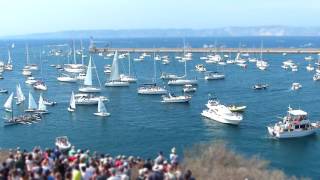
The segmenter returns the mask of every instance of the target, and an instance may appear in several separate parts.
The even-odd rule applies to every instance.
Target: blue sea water
[[[93,115],[96,110],[97,106],[78,106],[76,112],[71,114],[67,110],[71,92],[77,90],[81,83],[72,84],[60,83],[55,79],[60,72],[48,65],[68,63],[66,57],[43,56],[42,71],[36,72],[34,76],[42,79],[48,84],[48,91],[43,93],[45,97],[57,101],[59,105],[48,108],[51,113],[44,118],[41,122],[27,126],[0,127],[0,148],[13,148],[18,146],[22,148],[30,149],[36,145],[43,147],[52,147],[56,136],[67,135],[72,143],[79,148],[87,148],[93,151],[109,153],[116,155],[121,154],[141,156],[146,158],[155,157],[157,152],[161,150],[168,154],[173,146],[177,147],[179,153],[197,143],[208,143],[222,140],[228,143],[230,148],[247,156],[258,155],[265,159],[270,161],[272,168],[280,168],[290,175],[305,176],[316,179],[320,178],[320,159],[319,155],[320,143],[320,134],[299,139],[281,141],[268,138],[266,126],[277,121],[277,116],[285,115],[288,105],[308,111],[311,120],[320,120],[320,114],[319,110],[320,102],[319,91],[320,83],[312,81],[313,73],[307,72],[304,67],[308,64],[304,59],[305,54],[289,54],[285,56],[278,54],[264,54],[264,58],[269,61],[271,67],[266,71],[259,71],[252,62],[245,70],[235,65],[219,66],[206,64],[207,70],[217,70],[226,73],[226,80],[206,82],[203,78],[203,74],[196,72],[194,66],[200,63],[206,63],[198,58],[204,54],[194,52],[192,61],[187,64],[189,77],[197,77],[199,81],[198,91],[193,95],[190,104],[162,104],[160,96],[144,96],[138,95],[136,90],[140,83],[152,82],[153,74],[153,62],[152,58],[146,58],[144,62],[134,62],[131,69],[139,79],[138,84],[132,84],[127,88],[103,88],[102,95],[106,95],[111,101],[105,104],[112,116],[105,118],[99,118]],[[36,63],[40,65],[39,54],[41,50],[48,52],[50,45],[63,44],[67,43],[72,44],[72,40],[12,40],[0,41],[0,59],[7,60],[7,47],[15,42],[15,47],[12,52],[14,71],[4,73],[4,79],[0,81],[0,88],[5,88],[14,92],[16,84],[20,83],[25,94],[30,90],[37,100],[40,93],[24,83],[25,78],[20,72],[26,62],[25,53],[25,43],[29,45],[31,57],[31,63]],[[320,39],[316,37],[273,37],[267,38],[244,37],[240,38],[185,38],[186,44],[192,47],[201,47],[205,44],[215,44],[226,47],[260,47],[262,39],[265,47],[320,47]],[[222,103],[242,103],[248,107],[244,115],[244,120],[238,127],[222,124],[202,118],[200,114],[205,107],[209,93],[218,97]],[[148,39],[104,39],[98,40],[97,46],[128,47],[183,47],[183,40],[176,38],[152,38]],[[161,55],[169,55],[171,60],[170,65],[163,65],[157,61],[157,73],[159,77],[160,72],[172,72],[182,75],[184,71],[184,64],[174,60],[175,53]],[[103,66],[113,62],[97,55],[92,55],[102,84],[109,78],[103,72]],[[291,59],[299,64],[299,72],[286,71],[280,68],[283,60]],[[258,82],[266,82],[271,85],[269,89],[264,91],[255,91],[251,89],[252,85]],[[290,87],[293,82],[299,82],[303,85],[302,89],[296,92],[290,91]],[[120,65],[122,72],[128,72],[128,60],[121,60]],[[181,88],[165,86],[170,90],[182,94]],[[15,107],[14,113],[18,114],[23,111],[23,106]],[[4,103],[8,95],[0,94],[0,104]],[[1,116],[5,116],[6,112],[0,111]],[[139,54],[131,54],[132,59]],[[85,46],[88,47],[88,41],[84,41]],[[158,83],[164,83],[158,78]],[[80,43],[76,41],[78,49]]]

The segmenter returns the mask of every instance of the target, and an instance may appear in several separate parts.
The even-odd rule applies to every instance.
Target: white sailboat
[[[92,68],[93,70],[92,63],[92,57],[90,56],[86,74],[84,81],[84,86],[79,88],[80,93],[81,92],[90,93],[94,93],[101,92],[101,88],[100,87],[101,87],[99,78],[97,72],[96,73],[98,79],[99,85],[99,87],[98,87],[93,86],[92,73]]]
[[[8,61],[4,68],[5,70],[12,71],[13,70],[13,66],[12,61],[10,50],[8,48]]]
[[[24,65],[24,69],[27,69],[31,71],[32,70],[38,70],[38,66],[35,64],[30,64],[29,49],[27,44],[26,47],[26,57],[27,63],[25,67]]]
[[[70,112],[74,112],[76,108],[75,99],[73,90],[72,92],[69,105],[68,110]]]
[[[154,57],[154,76],[153,83],[151,84],[145,84],[141,86],[137,89],[138,94],[147,95],[160,95],[167,94],[167,90],[165,88],[161,87],[156,84],[156,61]]]
[[[129,86],[129,83],[127,82],[121,81],[120,74],[119,75],[118,58],[118,53],[116,50],[114,57],[111,69],[111,72],[109,81],[105,83],[105,86],[108,87],[122,87]]]
[[[187,85],[185,84],[197,85],[198,81],[197,83],[197,79],[186,79],[187,77],[187,61],[185,61],[184,64],[185,64],[184,67],[185,72],[184,76],[180,77],[182,78],[170,80],[168,81],[168,85]]]
[[[29,90],[28,101],[28,109],[25,110],[25,112],[33,112],[37,110],[37,105],[33,97],[33,96]]]
[[[12,92],[6,101],[4,105],[5,111],[10,112],[12,112],[12,108],[13,98],[13,92]]]
[[[17,96],[16,104],[18,105],[25,101],[25,97],[22,91],[20,84],[19,83],[16,87],[16,98]]]
[[[61,82],[64,82],[73,83],[77,82],[78,78],[77,80],[77,77],[62,73],[58,78],[57,76],[57,80]]]
[[[128,54],[128,66],[129,70],[128,74],[129,73],[128,75],[122,74],[120,76],[120,80],[126,82],[133,83],[137,81],[137,78],[131,75],[131,60],[129,52]]]
[[[27,65],[23,67],[25,68],[22,69],[22,74],[25,76],[31,76],[32,74],[30,67],[28,64],[29,62],[29,50],[27,44],[26,47],[26,57]]]
[[[262,70],[266,70],[269,66],[268,62],[263,60],[262,53],[263,46],[263,42],[261,42],[260,55],[260,59],[256,61],[256,65],[258,69]]]
[[[38,106],[37,113],[43,114],[47,114],[48,112],[48,111],[43,98],[41,93],[40,95],[38,103]]]
[[[65,64],[64,71],[72,73],[80,73],[84,71],[85,69],[84,65],[82,64],[78,64],[77,65],[76,58],[76,52],[75,47],[75,43],[73,40],[73,62],[74,60],[73,64]],[[82,63],[83,63],[83,56],[81,53],[82,59]]]
[[[108,113],[102,99],[100,98],[98,102],[98,106],[96,114],[95,112],[94,115],[99,116],[105,117],[106,116],[110,116],[110,113]]]

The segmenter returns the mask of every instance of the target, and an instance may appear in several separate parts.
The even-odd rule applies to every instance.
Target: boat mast
[[[260,60],[262,60],[262,53],[263,45],[263,41],[261,41],[260,55]]]
[[[98,73],[96,69],[95,63],[94,62],[92,57],[93,70],[94,69],[96,74],[99,85],[100,88],[101,86],[101,84]],[[90,57],[91,59],[91,54]]]
[[[81,56],[81,60],[82,66],[84,64],[84,60],[83,49],[82,38],[80,41],[80,46],[81,50],[80,48]]]
[[[153,61],[154,59],[154,65],[153,63],[154,67],[154,83],[156,83],[156,64],[155,57],[154,55]],[[155,53],[153,54],[155,55]]]
[[[130,52],[128,52],[128,56],[129,66],[129,77],[131,77],[131,63]]]
[[[27,64],[28,66],[29,62],[29,51],[28,44],[26,44],[26,54],[27,58],[26,56]]]
[[[12,64],[11,53],[10,54],[10,49],[8,47],[8,64]]]
[[[73,56],[74,64],[76,64],[76,59],[75,46],[75,41],[73,39]]]

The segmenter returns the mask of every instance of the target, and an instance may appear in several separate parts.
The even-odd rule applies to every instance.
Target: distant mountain
[[[202,37],[241,36],[320,36],[320,27],[298,27],[276,26],[260,26],[258,27],[230,27],[211,29],[135,29],[131,30],[127,29],[117,30],[89,30],[67,31],[44,33],[29,34],[25,35],[12,36],[0,37],[3,39],[55,39],[86,38],[90,37],[99,38],[139,38],[162,37]]]

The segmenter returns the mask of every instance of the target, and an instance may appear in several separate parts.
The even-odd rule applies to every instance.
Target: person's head
[[[191,178],[192,174],[191,170],[187,170],[184,176],[184,178],[185,180],[189,180]]]
[[[161,156],[163,155],[163,152],[161,151],[159,151],[158,155]]]

